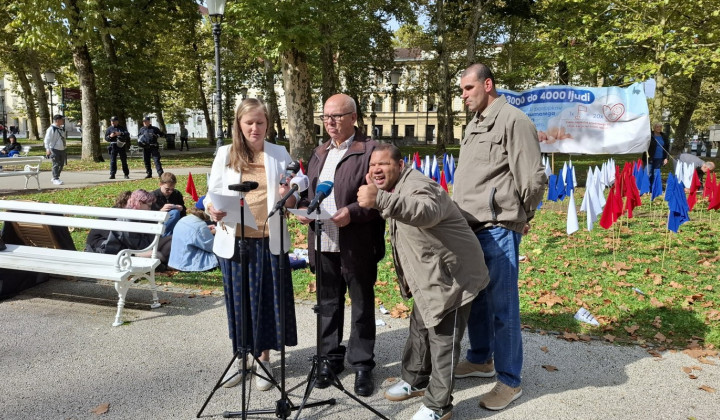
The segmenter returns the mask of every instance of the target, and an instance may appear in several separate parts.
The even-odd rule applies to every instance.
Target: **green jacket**
[[[455,204],[444,190],[436,182],[417,171],[406,167],[402,172],[393,192],[378,191],[376,207],[384,218],[389,219],[389,227],[397,276],[404,298],[415,297],[415,310],[419,310],[426,327],[434,327],[448,314],[461,306],[470,303],[478,293],[488,284],[489,278],[480,244]]]
[[[542,198],[547,180],[542,163],[536,128],[532,122],[522,111],[507,103],[505,96],[499,96],[493,103],[486,118],[481,123],[478,113],[467,126],[465,137],[461,143],[457,169],[454,174],[453,199],[458,205],[473,231],[496,226],[500,226],[521,233],[525,225],[534,215],[535,210]]]

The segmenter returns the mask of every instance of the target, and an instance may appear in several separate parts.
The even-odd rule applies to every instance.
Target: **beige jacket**
[[[489,277],[482,250],[478,240],[448,195],[436,182],[417,171],[406,167],[402,172],[393,192],[379,191],[375,206],[384,218],[388,219],[396,271],[404,298],[415,297],[415,310],[419,310],[423,320],[428,327],[434,327],[450,312],[470,302],[488,283]]]
[[[504,96],[499,96],[493,103],[489,113],[481,123],[478,113],[466,128],[466,133],[461,145],[457,168],[454,174],[453,200],[457,203],[473,231],[496,226],[500,226],[521,233],[525,225],[534,215],[535,210],[542,198],[547,179],[542,165],[536,127],[524,113],[507,102]]]

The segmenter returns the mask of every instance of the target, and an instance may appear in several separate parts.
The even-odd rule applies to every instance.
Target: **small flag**
[[[569,196],[569,203],[567,215],[567,223],[566,231],[568,235],[570,235],[575,232],[579,230],[579,227],[577,215],[577,210],[575,205],[574,194],[571,193]]]
[[[440,182],[439,182],[442,188],[447,192],[448,192],[448,188],[447,183],[445,177],[444,170],[441,170],[440,173]]]
[[[191,173],[189,173],[187,184],[185,189],[186,193],[190,194],[194,201],[197,202],[199,199],[193,179]]]

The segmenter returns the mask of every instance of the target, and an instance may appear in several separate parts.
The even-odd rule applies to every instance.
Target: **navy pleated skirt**
[[[281,350],[282,334],[280,322],[280,307],[284,307],[285,331],[285,346],[297,346],[297,332],[291,272],[288,255],[282,254],[287,268],[285,276],[280,280],[279,265],[279,256],[271,254],[268,245],[268,240],[247,238],[249,253],[249,309],[250,317],[243,316],[241,308],[241,300],[244,289],[242,279],[242,267],[240,259],[240,238],[235,241],[235,254],[232,259],[218,258],[223,278],[230,339],[235,353],[242,348],[242,334],[245,320],[249,319],[251,324],[246,334],[247,349],[257,356],[265,349]],[[284,286],[284,295],[279,294],[280,281]]]

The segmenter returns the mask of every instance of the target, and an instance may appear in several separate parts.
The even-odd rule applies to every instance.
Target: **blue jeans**
[[[501,227],[494,227],[475,233],[483,250],[485,262],[489,271],[490,282],[486,288],[480,292],[473,302],[467,327],[470,344],[466,357],[468,361],[479,364],[494,360],[498,381],[512,387],[520,386],[523,356],[520,317],[518,283],[518,259],[521,234]]]
[[[181,212],[178,210],[170,210],[168,219],[164,222],[165,230],[161,237],[172,235],[174,228],[177,223],[181,218]]]

